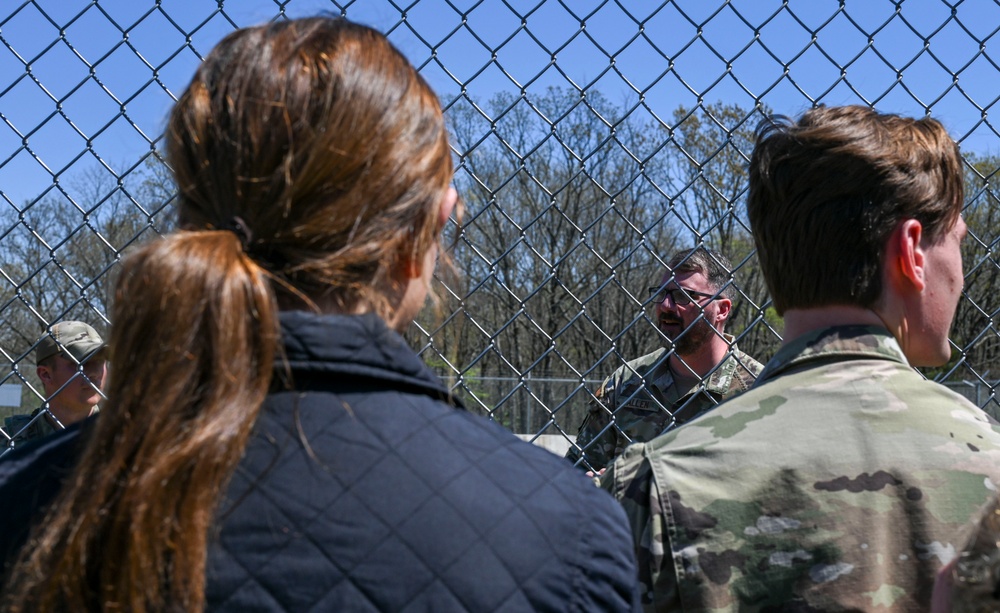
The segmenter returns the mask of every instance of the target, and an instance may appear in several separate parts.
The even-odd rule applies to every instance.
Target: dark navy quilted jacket
[[[319,316],[303,313],[284,313],[281,320],[295,391],[274,392],[265,404],[254,435],[220,511],[219,526],[209,553],[207,598],[211,611],[471,611],[636,611],[634,559],[626,519],[619,505],[563,459],[522,442],[499,426],[449,404],[447,390],[398,336],[374,316]]]

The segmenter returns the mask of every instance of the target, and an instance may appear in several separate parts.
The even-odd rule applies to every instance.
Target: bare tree
[[[464,100],[448,110],[459,159],[458,185],[467,205],[466,221],[455,257],[463,276],[460,285],[448,288],[445,311],[461,311],[434,335],[434,348],[463,377],[474,368],[477,378],[508,378],[470,401],[511,427],[533,433],[548,425],[573,430],[580,415],[569,408],[584,407],[589,396],[584,381],[602,376],[650,342],[645,290],[658,269],[657,255],[674,247],[673,231],[664,221],[670,206],[663,189],[667,176],[656,123],[641,120],[599,93],[554,88],[534,100],[500,93],[482,107]],[[557,389],[552,379],[566,380]]]
[[[1000,378],[1000,334],[994,322],[1000,312],[995,308],[996,288],[1000,286],[1000,260],[997,256],[1000,241],[995,234],[1000,222],[1000,157],[991,155],[983,156],[967,153],[965,157],[966,165],[966,202],[963,215],[968,227],[968,235],[962,247],[966,275],[964,292],[958,308],[951,336],[955,349],[951,362],[944,368],[927,370],[926,375],[946,380],[970,380],[977,385],[984,386],[988,393],[979,399],[981,403],[996,406],[996,399],[989,399],[995,392],[996,381]]]
[[[727,329],[737,335],[741,349],[764,361],[776,350],[783,326],[781,320],[769,305],[766,285],[760,271],[746,213],[746,198],[748,186],[748,165],[755,141],[756,126],[771,113],[766,107],[744,108],[738,105],[717,102],[692,108],[678,107],[673,114],[675,125],[669,131],[669,150],[674,161],[670,166],[678,233],[691,235],[694,243],[702,243],[726,255],[735,265],[731,290],[737,297]]]
[[[443,288],[445,323],[431,328],[427,355],[476,406],[514,429],[533,433],[552,425],[573,431],[591,394],[583,382],[601,379],[626,361],[653,349],[658,337],[649,312],[645,288],[658,281],[671,251],[701,243],[727,254],[734,262],[732,286],[738,297],[730,327],[744,349],[757,355],[770,354],[780,340],[781,321],[768,306],[767,292],[758,269],[745,212],[748,162],[756,126],[768,111],[718,103],[674,112],[675,126],[666,126],[628,106],[614,104],[598,92],[552,88],[536,99],[502,92],[483,105],[461,98],[448,111],[459,159],[458,184],[469,208],[455,257],[463,276]]]

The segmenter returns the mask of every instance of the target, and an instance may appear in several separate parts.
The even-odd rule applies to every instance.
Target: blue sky
[[[967,152],[997,153],[997,137],[990,120],[1000,81],[1000,7],[992,0],[905,0],[898,5],[888,0],[732,0],[680,0],[665,3],[640,0],[505,0],[359,0],[347,5],[347,16],[383,30],[423,72],[446,104],[464,94],[482,102],[498,91],[539,92],[551,85],[599,90],[609,98],[669,123],[674,108],[721,100],[751,108],[759,101],[777,112],[794,115],[814,104],[874,103],[878,109],[918,116],[929,112],[943,121]],[[211,0],[4,0],[0,14],[0,197],[18,205],[49,188],[54,180],[65,182],[101,161],[120,173],[149,153],[175,95],[185,86],[201,54],[232,28],[271,20],[280,10],[272,0],[228,0],[222,13]],[[289,0],[284,14],[295,17],[326,11],[340,13],[340,6],[327,0]]]

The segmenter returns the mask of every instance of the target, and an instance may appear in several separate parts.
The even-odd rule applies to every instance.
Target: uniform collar
[[[877,359],[894,361],[909,366],[908,362],[897,341],[886,328],[876,325],[845,325],[816,329],[786,343],[767,364],[764,370],[757,379],[759,385],[762,381],[823,361],[839,361],[849,359]]]
[[[732,388],[736,371],[740,364],[740,358],[743,354],[737,348],[734,337],[729,334],[723,334],[724,338],[731,348],[725,359],[716,367],[702,383],[689,390],[684,390],[678,397],[682,397],[702,390],[718,396],[726,396]],[[669,358],[664,356],[662,370],[657,386],[661,389],[667,389],[675,383],[675,377],[669,365]]]

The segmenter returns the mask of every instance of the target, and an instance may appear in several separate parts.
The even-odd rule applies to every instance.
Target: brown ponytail
[[[240,457],[270,383],[278,336],[276,303],[262,270],[243,253],[237,235],[224,231],[178,233],[141,248],[124,262],[117,285],[112,320],[115,324],[109,348],[113,366],[107,391],[109,401],[70,480],[22,554],[5,588],[2,611],[121,611],[200,610],[203,606],[207,536],[222,490]]]

